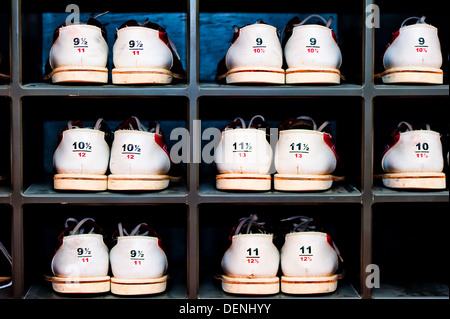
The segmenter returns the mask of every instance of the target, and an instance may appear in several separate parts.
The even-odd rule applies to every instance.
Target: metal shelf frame
[[[328,203],[337,204],[350,203],[360,205],[361,213],[360,289],[359,294],[361,299],[372,299],[372,289],[365,286],[367,275],[365,271],[367,265],[372,264],[373,212],[372,206],[376,203],[405,202],[432,202],[449,203],[449,189],[438,193],[424,192],[414,192],[402,193],[374,187],[374,151],[373,147],[374,133],[374,99],[379,96],[390,97],[412,97],[448,98],[449,85],[427,86],[407,86],[374,84],[374,29],[362,26],[363,44],[361,51],[363,66],[362,85],[346,84],[335,86],[304,87],[294,86],[271,86],[267,87],[249,86],[230,86],[199,82],[199,0],[188,0],[187,62],[188,80],[187,84],[151,87],[121,87],[113,85],[95,86],[69,86],[38,83],[22,84],[22,0],[11,0],[10,30],[11,84],[0,86],[0,96],[9,97],[11,106],[10,130],[11,150],[11,189],[0,194],[0,203],[5,206],[9,205],[12,211],[11,224],[13,268],[12,299],[23,299],[26,295],[25,285],[24,226],[23,207],[27,204],[54,204],[69,203],[89,205],[115,204],[142,205],[178,203],[187,206],[187,268],[186,299],[199,299],[200,280],[199,267],[199,206],[203,204],[287,204],[292,205]],[[191,132],[190,150],[193,157],[199,157],[199,151],[193,148],[195,137],[201,135],[200,129],[194,126],[193,121],[199,119],[199,100],[203,97],[297,97],[350,96],[362,98],[361,139],[361,190],[353,188],[344,192],[334,192],[298,194],[271,192],[259,194],[240,194],[221,193],[200,184],[199,164],[187,164],[186,186],[178,191],[135,195],[103,193],[83,194],[57,193],[48,185],[34,185],[30,188],[24,190],[23,179],[23,133],[24,127],[22,101],[23,97],[38,97],[40,96],[73,97],[162,97],[173,96],[184,97],[188,99],[187,129]],[[364,7],[373,4],[373,0],[364,0]]]

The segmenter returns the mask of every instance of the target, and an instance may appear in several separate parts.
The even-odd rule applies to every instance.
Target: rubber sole
[[[382,81],[387,84],[394,83],[413,83],[436,84],[443,84],[443,74],[442,70],[438,69],[434,70],[420,70],[402,69],[389,69],[383,72]]]
[[[112,70],[112,83],[115,84],[168,84],[172,82],[173,78],[172,74],[170,71],[163,69],[137,68],[122,68],[120,69],[116,68]]]
[[[278,68],[250,68],[236,68],[229,71],[225,76],[227,84],[240,83],[256,83],[279,84],[285,84],[285,73],[284,69]]]
[[[320,69],[308,70],[295,68],[291,68],[286,70],[286,84],[340,84],[341,74],[339,70],[335,69]]]
[[[119,295],[143,295],[160,293],[166,290],[168,276],[166,275],[161,277],[155,278],[143,278],[125,279],[121,279],[113,277],[111,279],[111,293]]]
[[[216,185],[217,189],[222,190],[237,190],[260,191],[266,191],[271,189],[271,175],[255,174],[220,174],[216,176]]]
[[[274,189],[282,191],[309,191],[326,190],[330,188],[334,180],[338,180],[340,179],[331,175],[314,175],[286,174],[274,174]]]
[[[275,294],[280,291],[279,277],[250,278],[242,277],[234,277],[222,275],[222,289],[226,292],[234,294],[264,295]]]
[[[384,186],[391,188],[424,189],[446,189],[446,182],[445,173],[392,173],[390,174],[386,174],[378,175],[377,177],[381,178]]]
[[[53,83],[64,83],[69,82],[84,83],[103,83],[103,84],[108,82],[108,68],[92,67],[83,67],[67,66],[65,67],[60,67],[53,70],[51,76]]]
[[[46,279],[52,282],[52,287],[56,292],[63,293],[101,293],[110,291],[110,276],[86,277],[61,277],[53,276]]]
[[[102,191],[107,189],[107,175],[85,174],[54,174],[54,188],[58,190],[65,190],[88,191]]]
[[[168,187],[170,179],[168,175],[144,175],[116,174],[112,174],[108,176],[108,190],[147,190],[151,191],[164,189]]]
[[[285,293],[292,294],[317,294],[334,292],[337,288],[338,275],[330,275],[332,276],[304,277],[293,277],[281,276],[281,291]]]

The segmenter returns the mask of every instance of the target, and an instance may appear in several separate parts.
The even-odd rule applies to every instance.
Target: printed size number
[[[144,251],[142,250],[131,250],[130,253],[130,258],[136,266],[137,265],[142,265],[142,261],[144,260]]]
[[[246,157],[248,152],[249,153],[252,152],[252,144],[249,142],[242,142],[238,143],[236,142],[232,144],[233,148],[233,152],[239,154],[239,157]]]
[[[81,248],[77,248],[77,256],[83,263],[88,262],[92,256],[92,252],[91,252],[90,248],[85,248],[79,247]]]
[[[86,38],[80,38],[76,37],[78,38],[73,38],[73,43],[75,50],[76,48],[78,52],[83,53],[84,53],[86,48],[88,48],[88,42]]]
[[[313,253],[312,255],[312,250],[311,246],[306,246],[308,247],[302,246],[300,248],[300,252],[299,257],[300,255],[300,261],[312,261]]]
[[[248,255],[246,257],[247,263],[259,263],[259,257],[260,259],[259,252],[258,248],[253,248],[255,249],[249,248],[246,250],[248,253]]]
[[[143,42],[140,40],[130,40],[128,44],[129,44],[129,48],[130,52],[134,55],[140,55],[140,50],[141,52],[144,48]]]
[[[141,149],[140,145],[128,143],[129,144],[124,144],[121,146],[122,150],[122,154],[126,155],[126,158],[129,159],[135,159],[135,155],[140,155],[141,153]]]
[[[261,38],[256,38],[255,43],[256,41],[256,45],[254,46],[253,47],[253,52],[256,53],[263,53],[267,52],[265,50],[266,46],[263,45],[263,39]]]
[[[429,156],[429,144],[427,143],[419,143],[415,145],[416,148],[415,153],[417,158],[428,158]]]
[[[301,143],[291,143],[289,146],[289,153],[296,157],[297,158],[303,158],[304,153],[305,154],[309,154],[310,149],[308,144],[307,143],[303,143],[299,142]]]
[[[317,43],[317,39],[315,38],[310,38],[309,41],[309,45],[306,46],[308,54],[309,53],[319,53],[319,49],[320,47]]]
[[[428,51],[428,45],[425,44],[425,38],[421,37],[419,37],[418,40],[418,45],[414,46],[416,47],[416,52],[427,53]]]
[[[248,142],[242,142],[238,143],[236,141],[233,145],[234,151],[251,151],[252,149],[252,144]]]
[[[79,142],[74,142],[72,145],[72,152],[77,153],[78,155],[78,157],[86,157],[86,154],[92,151],[92,146],[90,142],[87,142],[81,141]]]

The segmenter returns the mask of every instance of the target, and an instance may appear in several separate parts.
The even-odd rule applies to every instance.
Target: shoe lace
[[[237,122],[238,120],[241,124],[242,128],[246,128],[246,126],[245,121],[240,117],[236,117],[238,118],[235,118],[233,122]]]
[[[402,126],[406,126],[406,131],[412,131],[413,129],[411,125],[412,124],[410,124],[407,122],[403,121],[398,124],[398,128],[401,128]]]
[[[246,24],[240,27],[236,25],[233,25],[233,28],[236,33],[240,31],[239,30],[247,26],[252,25],[250,24]],[[256,24],[266,24],[267,26],[267,23],[262,19],[257,19],[255,23]]]
[[[91,18],[96,19],[97,19],[102,16],[109,13],[111,11],[105,11],[105,12],[98,14],[95,16],[91,15],[94,16]]]
[[[152,127],[148,130],[150,133],[154,133],[159,135],[163,135],[162,134],[160,127],[160,123],[158,123],[152,122]]]
[[[423,130],[423,129],[427,130],[431,130],[430,125],[427,123],[422,126],[414,126],[409,123],[405,121],[401,121],[398,125],[396,130],[394,131],[394,135],[396,135],[400,132],[404,132],[418,130]]]
[[[119,236],[145,236],[149,234],[149,232],[147,229],[145,232],[141,233],[139,233],[141,226],[149,226],[145,223],[142,223],[138,224],[129,234],[127,231],[123,226],[122,223],[120,223],[118,224]]]
[[[140,121],[136,116],[132,116],[132,119],[134,119],[137,126],[137,129],[140,131],[148,131],[148,130]],[[135,129],[132,124],[133,123],[129,123],[129,126],[131,130],[134,130]]]
[[[233,235],[244,234],[248,234],[252,233],[252,228],[256,228],[256,230],[260,233],[265,234],[266,232],[264,228],[265,228],[265,222],[261,221],[257,221],[259,220],[257,214],[252,214],[248,217],[244,217],[240,219],[238,224],[232,229],[232,234],[231,238]]]
[[[101,29],[101,32],[103,37],[107,42],[107,33],[106,26],[110,23],[102,23],[96,19],[108,13],[110,12],[108,11],[105,12],[101,13],[94,16],[94,13],[91,13],[90,17],[87,22],[86,24],[95,26]]]
[[[68,121],[67,125],[67,129],[72,130],[70,129],[74,129],[83,128],[84,127],[81,121],[79,120],[75,120],[77,121]],[[103,120],[103,118],[99,118],[96,122],[93,128],[95,130],[100,130]]]
[[[419,17],[418,17],[412,16],[414,17],[410,17],[404,20],[401,25],[401,28],[404,27],[405,23],[410,20],[417,20],[416,24],[425,24],[425,18],[426,18],[425,16]]]
[[[301,22],[297,24],[293,25],[296,26],[304,25],[309,19],[313,18],[317,18],[321,20],[327,28],[329,28],[333,20],[333,17],[330,17],[327,22],[327,20],[326,20],[321,16],[317,14],[312,14],[306,18]]]
[[[94,126],[94,130],[100,130],[100,127],[103,121],[103,118],[99,118],[96,122]]]
[[[62,246],[64,237],[68,235],[89,234],[103,234],[103,230],[100,226],[96,224],[94,219],[90,218],[85,218],[80,221],[74,218],[67,218],[65,222],[65,228],[58,237],[59,245]],[[84,223],[90,224],[91,228],[87,230],[83,227],[82,227]]]
[[[79,120],[75,121],[68,121],[67,125],[67,129],[69,130],[74,129],[83,128],[82,122]]]
[[[298,216],[294,216],[284,219],[280,220],[283,222],[291,222],[292,224],[292,232],[293,232],[317,231],[317,227],[316,225],[312,225],[311,222],[313,222],[313,218],[305,216],[300,215]],[[297,222],[293,222],[297,220],[299,221]]]
[[[265,122],[265,118],[261,115],[256,115],[252,117],[249,123],[248,127],[250,128],[254,127],[252,125],[254,120],[256,119],[260,119],[263,122]]]
[[[121,124],[119,126],[116,130],[136,130],[146,132],[155,133],[159,135],[163,135],[162,134],[160,127],[160,123],[156,123],[152,121],[150,123],[150,128],[148,128],[142,124],[140,120],[135,116],[132,116],[131,118],[125,121]]]
[[[106,32],[106,31],[105,27],[110,23],[102,23],[99,21],[97,19],[102,16],[109,13],[111,11],[105,11],[105,12],[95,15],[92,13],[90,14],[90,18],[88,19],[87,24],[96,26],[103,30],[102,31],[102,32]]]
[[[127,225],[124,225],[121,223],[118,224],[118,229],[113,233],[112,238],[113,240],[117,240],[117,237],[130,236],[149,236],[158,238],[159,245],[161,246],[161,240],[159,234],[146,223],[141,223],[134,227],[130,233],[127,230]]]
[[[325,127],[331,123],[328,121],[323,122],[318,128],[316,123],[311,117],[307,116],[301,116],[296,118],[298,119],[296,120],[307,120],[312,122],[313,126],[313,130],[317,131],[322,132]]]
[[[225,127],[225,130],[229,129],[233,129],[239,127],[239,124],[242,129],[248,128],[258,128],[258,124],[253,125],[255,120],[258,121],[258,120],[263,123],[265,123],[265,118],[261,115],[256,115],[251,118],[251,119],[248,126],[246,126],[245,121],[240,117],[235,118],[231,124]]]
[[[296,118],[289,118],[279,125],[279,129],[282,130],[297,128],[301,121],[306,121],[311,123],[312,125],[312,130],[321,132],[331,123],[328,121],[323,122],[318,128],[316,123],[311,117],[307,116],[300,116]]]
[[[84,234],[85,232],[85,230],[86,229],[82,228],[83,224],[87,222],[88,221],[95,222],[95,220],[91,218],[86,218],[82,219],[79,223],[75,218],[68,218],[65,223],[65,227],[68,228],[69,226],[70,228],[69,223],[74,222],[76,223],[75,227],[70,231],[69,232],[70,235]],[[86,231],[87,234],[91,234],[94,233],[95,227],[91,227],[91,228],[87,233]]]

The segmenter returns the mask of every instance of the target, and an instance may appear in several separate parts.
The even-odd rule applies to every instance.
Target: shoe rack
[[[270,2],[229,0],[224,3],[202,0],[159,2],[113,3],[105,1],[48,1],[12,0],[0,10],[5,22],[1,24],[1,47],[10,52],[11,81],[0,85],[1,174],[7,177],[0,184],[0,239],[11,252],[13,259],[13,286],[0,292],[0,299],[59,299],[72,297],[56,294],[42,276],[48,273],[55,241],[68,217],[92,217],[105,228],[108,236],[123,216],[139,222],[146,221],[160,231],[169,261],[170,278],[167,291],[159,295],[138,298],[223,299],[242,297],[224,293],[214,276],[220,269],[220,259],[228,244],[229,231],[239,218],[254,213],[264,215],[275,222],[287,216],[311,215],[329,230],[345,259],[346,275],[333,294],[317,297],[327,299],[448,298],[448,269],[439,257],[447,251],[446,234],[448,222],[449,189],[434,191],[404,191],[384,188],[376,178],[380,152],[391,130],[402,120],[429,122],[432,128],[448,135],[449,84],[446,75],[443,85],[384,85],[373,77],[382,68],[379,58],[390,38],[406,17],[426,15],[428,22],[438,27],[444,60],[443,73],[448,75],[449,35],[445,16],[438,3],[421,8],[400,6],[388,1],[328,1],[295,3],[291,1]],[[45,39],[51,39],[44,27],[49,13],[56,12],[65,17],[65,5],[76,2],[84,13],[109,11],[111,19],[119,14],[128,19],[156,15],[166,24],[165,13],[177,26],[166,25],[169,35],[173,37],[188,75],[187,82],[163,86],[55,85],[41,81]],[[275,127],[284,117],[306,115],[331,121],[334,129],[337,151],[346,166],[346,180],[323,192],[224,192],[215,190],[214,165],[199,161],[198,142],[207,126],[220,128],[239,115],[247,121],[255,114],[261,114]],[[67,121],[80,118],[93,122],[102,115],[112,129],[129,115],[136,115],[143,121],[160,120],[167,136],[174,127],[184,127],[190,131],[190,163],[184,164],[185,176],[181,183],[159,192],[139,193],[102,192],[83,193],[57,192],[52,189],[52,158],[58,132]],[[257,86],[219,85],[214,82],[215,68],[230,44],[233,25],[253,23],[260,17],[280,30],[294,14],[335,14],[336,31],[343,58],[342,73],[346,79],[334,86],[294,85]],[[377,4],[380,10],[380,28],[366,28],[366,7]],[[380,268],[380,288],[368,286],[373,264]],[[293,296],[280,293],[268,298],[305,299],[309,296]],[[109,294],[82,298],[121,298]],[[108,23],[108,14],[99,20]]]

